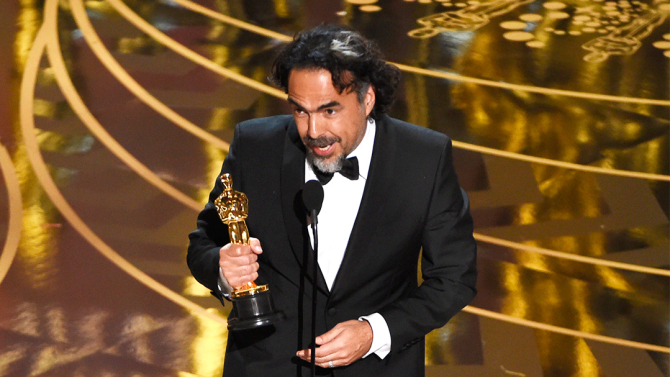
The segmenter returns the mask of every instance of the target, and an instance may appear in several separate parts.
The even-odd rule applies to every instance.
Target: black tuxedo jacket
[[[332,289],[328,290],[322,275],[311,276],[313,259],[308,249],[306,214],[301,201],[301,191],[304,184],[305,150],[291,115],[245,121],[236,127],[234,139],[221,171],[232,175],[235,190],[245,193],[249,200],[249,215],[246,221],[250,235],[260,240],[264,251],[259,257],[259,284],[268,284],[277,309],[282,310],[288,318],[279,324],[261,329],[230,333],[225,358],[224,376],[309,376],[309,366],[296,360],[295,351],[309,347],[311,336],[311,307],[312,287],[318,289],[317,336],[341,322],[377,312],[383,316],[389,327],[392,343],[391,353],[383,361],[373,354],[346,367],[317,371],[322,375],[367,377],[372,376],[424,376],[424,335],[440,327],[472,300],[475,294],[476,248],[467,197],[458,184],[452,163],[451,142],[445,135],[384,116],[378,122],[370,168],[359,210],[341,266]],[[195,278],[221,298],[217,285],[219,248],[229,242],[226,225],[219,219],[213,203],[223,190],[221,183],[217,180],[208,203],[198,217],[197,228],[189,236],[188,264]],[[419,285],[417,274],[420,255],[423,282]]]

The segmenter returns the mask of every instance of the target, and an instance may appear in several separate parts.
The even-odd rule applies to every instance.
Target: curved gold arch
[[[160,114],[191,134],[225,151],[229,150],[229,143],[204,130],[191,122],[154,97],[135,80],[121,66],[106,48],[93,27],[86,13],[83,2],[79,1],[71,1],[71,11],[77,25],[82,32],[84,38],[87,43],[99,60],[107,69],[120,82],[140,100]]]
[[[670,175],[655,174],[615,169],[609,169],[605,168],[566,162],[539,157],[532,156],[486,147],[466,143],[453,140],[451,144],[456,148],[477,152],[482,154],[495,156],[537,164],[557,167],[566,169],[582,171],[591,173],[641,179],[670,182]]]
[[[184,46],[176,42],[156,28],[146,22],[129,8],[122,1],[116,0],[108,0],[108,3],[114,7],[128,21],[156,40],[168,40],[172,41],[168,47],[179,54],[194,62],[203,66],[208,69],[225,77],[259,91],[279,98],[286,99],[287,95],[283,92],[277,89],[248,78],[231,70],[227,69],[204,57]],[[78,12],[81,19],[87,17],[83,3],[83,0],[69,0],[73,13]]]
[[[405,65],[399,63],[389,62],[403,71],[417,74],[460,82],[471,83],[484,86],[549,95],[556,95],[594,100],[615,102],[632,103],[662,106],[670,106],[670,100],[664,100],[616,96],[555,89],[499,82],[491,80],[480,79],[457,74],[437,71]],[[185,8],[247,31],[285,42],[290,42],[293,38],[225,15],[195,3],[189,0],[171,0]]]
[[[670,277],[670,270],[649,267],[620,262],[606,260],[598,258],[590,257],[568,253],[532,246],[516,242],[485,235],[478,233],[474,233],[474,238],[478,241],[486,243],[493,244],[509,248],[531,252],[562,259],[583,263],[643,273]]]
[[[8,152],[3,145],[0,144],[0,171],[5,182],[8,194],[9,209],[8,214],[8,222],[9,224],[5,244],[0,255],[0,284],[3,281],[16,255],[20,240],[22,228],[22,197],[15,168]]]
[[[106,0],[120,14],[139,29],[162,44],[192,61],[235,81],[279,98],[286,98],[286,94],[271,87],[238,74],[233,75],[227,70],[182,45],[166,35],[140,17],[120,0]],[[453,145],[458,148],[470,150],[485,154],[493,155],[540,164],[575,170],[611,175],[651,180],[670,181],[670,175],[655,174],[597,167],[572,163],[525,155],[518,153],[503,151],[491,148],[482,147],[467,143],[454,141]],[[70,0],[74,12],[83,12],[79,5],[83,0]],[[185,0],[177,0],[181,3]],[[75,10],[78,6],[80,9]]]
[[[34,131],[33,107],[34,89],[36,83],[40,60],[46,48],[48,35],[54,32],[55,22],[57,15],[58,0],[47,0],[45,4],[45,20],[33,44],[27,60],[21,85],[20,104],[20,111],[21,127],[28,157],[32,165],[38,180],[53,203],[78,233],[103,255],[114,264],[144,285],[178,305],[198,315],[224,325],[227,323],[226,319],[214,314],[176,293],[155,280],[120,256],[91,230],[81,219],[67,202],[53,180],[41,155]]]
[[[47,15],[52,15],[47,12],[43,27],[48,26],[52,32],[46,34],[45,38],[49,61],[53,68],[56,80],[63,94],[73,110],[86,126],[96,137],[102,143],[129,167],[148,182],[178,201],[190,208],[198,211],[202,209],[202,205],[182,192],[178,190],[163,180],[138,160],[121,145],[109,134],[88,109],[77,92],[68,74],[61,52],[57,29],[57,20],[47,19]]]
[[[606,336],[589,333],[546,324],[538,322],[515,317],[483,309],[470,306],[466,306],[463,311],[480,316],[528,327],[560,334],[572,336],[596,341],[606,343],[644,350],[665,353],[670,353],[670,348],[646,343],[632,341]]]

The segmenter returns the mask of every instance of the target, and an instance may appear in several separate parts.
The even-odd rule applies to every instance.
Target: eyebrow
[[[317,109],[317,111],[332,107],[338,106],[341,104],[337,101],[333,101],[320,105]],[[301,109],[302,110],[306,110],[305,108],[290,97],[287,98],[288,102]]]
[[[298,103],[290,97],[287,98],[289,99],[287,99],[290,104],[292,104],[301,109],[303,109],[303,107]]]
[[[339,106],[340,104],[340,103],[336,101],[332,101],[330,102],[329,102],[320,106],[319,107],[316,111],[321,110],[332,107]]]

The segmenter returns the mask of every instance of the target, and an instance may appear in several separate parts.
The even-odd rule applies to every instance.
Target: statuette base
[[[255,292],[248,292],[244,296],[235,297],[231,295],[231,299],[233,303],[233,310],[228,321],[228,329],[232,331],[247,330],[276,323],[285,319],[284,313],[280,311],[276,311],[273,304],[270,293],[266,285],[246,290],[244,291],[257,291]]]

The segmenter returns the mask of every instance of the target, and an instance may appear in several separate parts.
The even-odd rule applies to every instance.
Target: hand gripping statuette
[[[284,314],[279,311],[275,311],[267,284],[258,286],[255,282],[250,282],[232,291],[231,298],[233,305],[233,312],[228,321],[228,329],[235,331],[255,328],[276,323],[284,319]],[[236,244],[249,245],[249,235],[245,220],[248,215],[248,200],[246,194],[232,190],[232,177],[228,173],[221,175],[221,181],[224,187],[222,194],[216,199],[214,204],[223,223],[227,224],[231,243]]]

